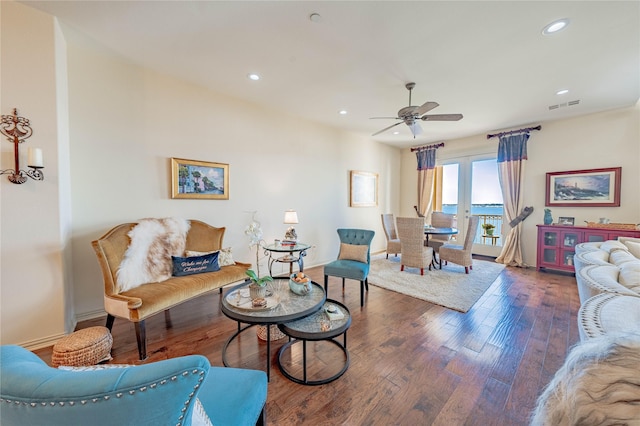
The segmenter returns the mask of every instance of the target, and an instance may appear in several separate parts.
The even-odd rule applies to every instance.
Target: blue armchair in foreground
[[[334,276],[342,278],[343,291],[346,278],[356,280],[360,282],[360,300],[361,308],[364,304],[364,295],[365,287],[368,292],[368,283],[367,278],[370,267],[370,246],[374,236],[375,232],[371,230],[357,229],[338,229],[337,232],[339,236],[341,244],[338,259],[325,265],[324,268],[324,283],[325,291],[328,291],[328,276]]]
[[[81,371],[72,371],[52,368],[33,353],[19,346],[5,345],[0,347],[0,422],[3,426],[20,425],[192,425],[200,424],[227,425],[265,425],[265,406],[267,395],[267,375],[261,371],[210,366],[208,359],[199,355],[186,356],[143,365],[114,368],[89,367]]]

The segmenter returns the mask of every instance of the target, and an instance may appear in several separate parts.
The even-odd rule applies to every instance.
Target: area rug
[[[473,259],[473,268],[469,274],[465,274],[464,267],[450,263],[441,269],[425,270],[422,277],[418,268],[407,268],[401,273],[400,268],[400,256],[387,259],[382,255],[372,256],[371,266],[367,281],[373,285],[400,293],[464,313],[468,311],[484,293],[496,279],[506,265]]]

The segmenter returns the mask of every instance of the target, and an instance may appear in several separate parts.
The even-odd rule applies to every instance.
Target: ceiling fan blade
[[[439,106],[440,105],[436,102],[427,102],[422,105],[414,110],[414,114],[421,115]]]
[[[370,119],[402,119],[399,117],[370,117]]]
[[[377,135],[386,131],[394,127],[403,123],[402,121],[397,123],[396,123],[381,130],[371,135],[373,136]]]
[[[430,115],[426,115],[419,118],[422,120],[425,121],[458,121],[463,118],[463,114],[434,114]]]

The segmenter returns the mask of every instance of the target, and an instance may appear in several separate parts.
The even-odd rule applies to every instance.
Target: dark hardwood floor
[[[507,268],[468,313],[464,314],[370,285],[363,309],[359,305],[359,283],[348,280],[344,296],[338,279],[331,279],[328,297],[346,303],[354,319],[348,333],[348,347],[351,359],[350,367],[342,377],[331,383],[319,386],[307,386],[296,384],[285,378],[276,366],[277,350],[287,339],[272,342],[272,365],[267,404],[267,421],[273,425],[313,424],[318,425],[525,425],[540,392],[562,364],[569,348],[578,341],[576,318],[579,301],[574,277],[538,272],[533,269]],[[225,317],[219,309],[219,293],[215,292],[170,309],[171,323],[167,325],[163,314],[147,319],[148,355],[146,363],[189,354],[203,354],[216,366],[222,366],[221,353],[225,341],[237,329],[237,323]],[[266,343],[257,339],[254,330],[249,330],[229,349],[229,355],[235,366],[264,369],[266,362]],[[114,326],[113,363],[138,364],[134,327],[131,323],[117,319]],[[314,373],[330,375],[339,368],[345,357],[327,342],[308,346],[308,355]],[[316,282],[323,283],[322,266],[305,270]],[[300,348],[292,350],[286,361],[294,367],[300,363]],[[104,324],[104,318],[82,322],[77,329]],[[51,348],[36,351],[45,361],[50,362]]]

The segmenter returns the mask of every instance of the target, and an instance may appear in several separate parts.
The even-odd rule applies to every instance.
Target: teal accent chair
[[[264,371],[218,367],[212,367],[206,357],[198,355],[185,356],[143,365],[99,369],[110,365],[98,366],[96,370],[70,371],[50,367],[36,355],[20,346],[0,345],[0,422],[3,426],[22,425],[191,425],[207,419],[214,425],[266,425],[265,408],[267,393],[267,379]]]
[[[364,290],[368,291],[368,282],[367,278],[370,267],[370,246],[374,236],[375,232],[371,230],[357,229],[338,229],[337,232],[341,243],[355,245],[367,245],[366,263],[361,262],[354,260],[341,259],[339,254],[338,260],[330,262],[324,266],[324,283],[325,291],[328,291],[328,277],[333,276],[342,278],[343,291],[345,284],[345,279],[352,279],[360,282],[360,300],[361,308],[364,304]]]

